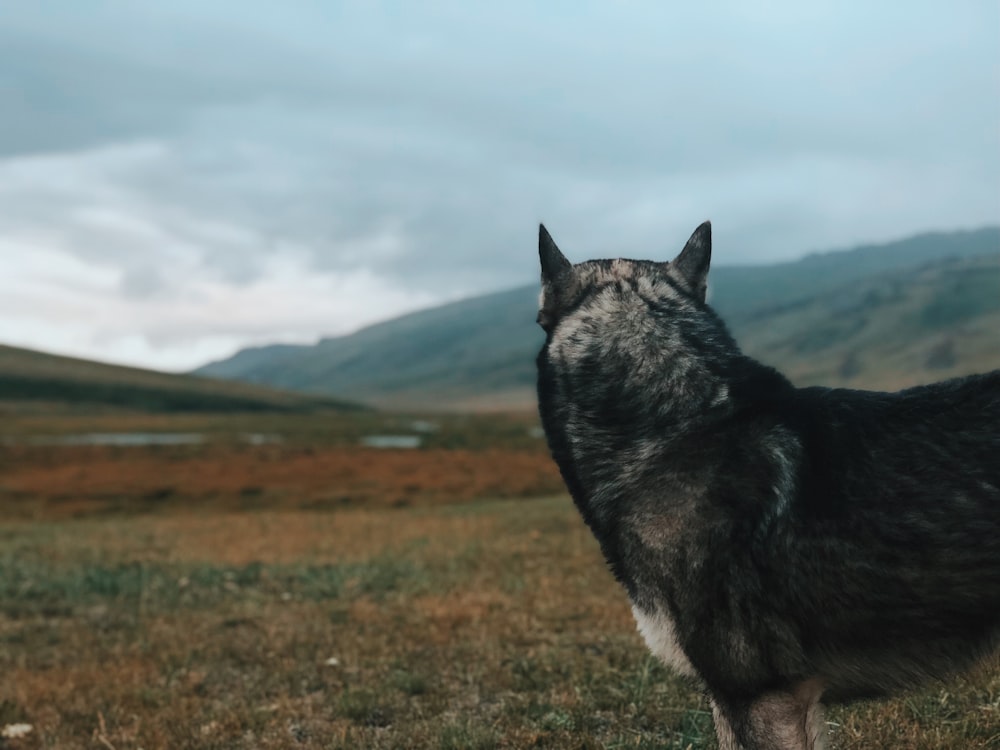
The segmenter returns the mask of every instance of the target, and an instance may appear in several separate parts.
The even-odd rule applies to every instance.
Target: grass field
[[[703,698],[650,659],[637,634],[624,596],[605,569],[597,547],[568,500],[528,418],[444,419],[428,432],[425,447],[414,451],[360,449],[358,436],[407,426],[402,418],[357,414],[317,423],[316,417],[250,418],[165,417],[31,418],[4,421],[0,462],[0,725],[31,724],[30,734],[0,741],[5,748],[505,748],[713,748],[711,719]],[[834,748],[1000,748],[1000,669],[994,668],[887,704],[865,704],[829,713]],[[14,444],[26,437],[84,430],[203,431],[209,438],[199,445],[120,448]],[[233,437],[247,430],[285,435],[279,444],[244,445]]]

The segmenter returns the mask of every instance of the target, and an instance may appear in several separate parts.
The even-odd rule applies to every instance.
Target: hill
[[[925,233],[889,243],[810,254],[797,261],[763,266],[714,266],[710,275],[710,303],[727,320],[757,311],[808,299],[880,274],[918,267],[927,263],[952,258],[970,258],[1000,253],[1000,226],[970,231]]]
[[[148,412],[296,412],[332,409],[361,408],[356,405],[327,397],[317,397],[235,382],[189,375],[176,375],[61,356],[0,344],[0,401],[9,409],[26,403],[47,404],[56,408],[110,408]]]
[[[745,352],[780,369],[800,386],[816,384],[892,390],[954,376],[1000,368],[1000,253],[989,256],[939,260],[911,269],[879,274],[810,298],[734,317],[730,327]]]
[[[440,405],[453,397],[503,396],[534,382],[534,355],[542,339],[535,321],[538,291],[531,286],[469,299],[418,312],[369,327],[348,336],[324,339],[310,347],[266,347],[243,350],[232,358],[200,368],[195,373],[215,377],[230,377],[253,383],[263,383],[312,393],[349,394],[351,398],[382,404],[414,405],[430,401]],[[525,398],[519,393],[514,400],[523,406]]]
[[[802,382],[829,381],[877,385],[906,381],[909,376],[927,379],[981,366],[1000,367],[995,336],[986,324],[1000,306],[1000,286],[995,284],[995,256],[1000,253],[1000,227],[974,231],[926,234],[883,245],[811,255],[794,262],[762,266],[715,267],[710,277],[710,302],[729,323],[745,351],[785,370]],[[535,321],[538,287],[531,286],[464,300],[371,326],[348,336],[324,339],[313,346],[276,346],[243,350],[230,359],[200,367],[196,374],[236,379],[314,393],[331,394],[392,406],[432,405],[443,408],[529,406],[533,400],[534,357],[543,340]],[[941,348],[930,371],[912,368],[935,347]],[[905,343],[907,356],[896,350]],[[890,349],[899,356],[885,358]]]

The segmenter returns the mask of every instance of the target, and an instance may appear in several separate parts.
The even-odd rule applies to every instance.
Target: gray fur
[[[821,748],[824,732],[820,703],[886,695],[968,668],[997,647],[1000,627],[1000,371],[892,393],[794,387],[778,373],[743,355],[717,315],[704,303],[712,235],[706,221],[672,263],[617,259],[570,265],[542,227],[539,248],[543,271],[539,321],[548,336],[538,359],[540,410],[550,448],[578,508],[598,540],[611,568],[630,596],[642,636],[659,657],[695,679],[711,698],[720,746],[726,750]]]

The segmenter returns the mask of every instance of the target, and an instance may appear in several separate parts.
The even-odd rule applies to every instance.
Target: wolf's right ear
[[[561,252],[544,226],[539,224],[539,252],[542,287],[537,321],[545,331],[550,331],[555,322],[560,304],[571,295],[574,281],[572,265]]]
[[[698,299],[705,301],[707,289],[707,279],[711,257],[711,224],[708,220],[699,225],[695,230],[680,253],[670,265],[677,271]]]
[[[572,265],[561,252],[544,225],[539,224],[539,255],[541,266],[542,283],[557,289],[567,284],[571,278],[572,270]]]

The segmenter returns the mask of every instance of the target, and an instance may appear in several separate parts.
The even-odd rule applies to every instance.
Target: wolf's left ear
[[[705,221],[694,231],[681,252],[674,260],[671,265],[677,271],[699,300],[704,301],[706,296],[707,286],[707,279],[711,257],[711,225],[710,221]]]

